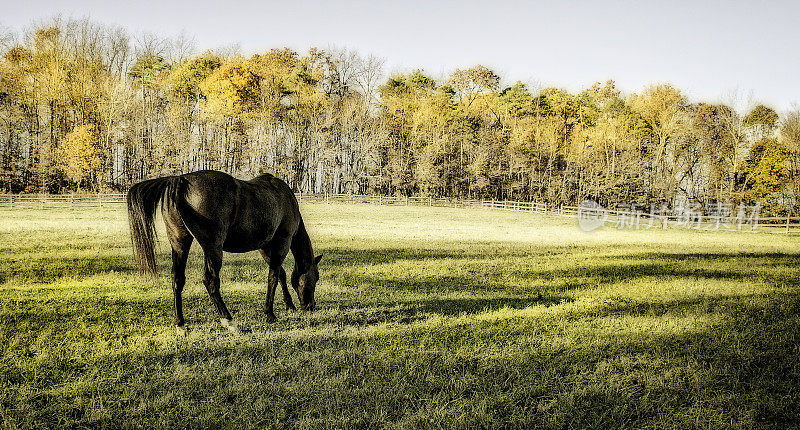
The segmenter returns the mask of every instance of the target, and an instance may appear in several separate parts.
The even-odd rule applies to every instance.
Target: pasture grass
[[[301,208],[317,252],[324,254],[317,294],[318,310],[312,313],[286,313],[278,292],[276,324],[266,324],[262,313],[267,273],[258,253],[226,254],[222,271],[222,294],[243,332],[235,336],[222,328],[201,282],[202,255],[196,245],[191,253],[183,302],[190,336],[180,339],[174,334],[167,244],[160,238],[160,281],[147,280],[134,271],[124,210],[0,210],[0,421],[3,427],[286,428],[754,428],[782,428],[800,425],[800,309],[797,236],[787,234],[667,230],[629,231],[607,228],[586,234],[572,220],[555,216],[489,210],[304,203]]]

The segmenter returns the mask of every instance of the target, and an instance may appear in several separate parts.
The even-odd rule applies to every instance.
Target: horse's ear
[[[314,264],[318,264],[323,256],[322,254],[314,258]]]

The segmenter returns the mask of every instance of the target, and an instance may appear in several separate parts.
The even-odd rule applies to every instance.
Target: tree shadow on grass
[[[415,301],[405,302],[414,305],[419,305],[424,311],[441,315],[456,315],[465,313],[470,314],[498,310],[503,308],[516,309],[522,309],[533,306],[551,306],[574,301],[574,298],[563,296],[544,296],[539,295],[532,297],[523,297],[519,296],[488,298],[437,298],[435,297],[425,298]]]
[[[399,261],[422,261],[434,259],[485,260],[489,258],[524,257],[535,258],[562,257],[569,258],[572,254],[584,255],[596,248],[592,246],[581,247],[548,245],[544,246],[530,244],[483,242],[465,244],[457,242],[451,243],[439,243],[436,248],[415,247],[387,248],[380,247],[359,249],[340,247],[329,247],[324,249],[326,263],[337,265],[368,265],[392,263]],[[641,252],[631,252],[637,248],[633,245],[621,244],[604,245],[599,252],[609,258],[624,260],[646,258],[675,260],[704,259],[710,260],[735,257],[748,259],[753,258],[766,258],[779,260],[785,262],[800,258],[800,254],[772,252],[731,252],[727,253],[685,252],[652,252],[649,248]]]
[[[574,301],[572,297],[552,296],[537,296],[531,297],[511,296],[486,298],[468,297],[439,297],[431,295],[428,295],[413,299],[399,299],[392,301],[384,301],[373,303],[360,303],[356,300],[350,299],[327,301],[323,298],[319,303],[319,310],[330,314],[329,319],[319,323],[332,323],[340,325],[365,326],[388,322],[406,324],[436,316],[454,316],[494,311],[505,308],[512,309],[521,309],[533,306],[551,306]],[[288,314],[288,318],[298,319],[302,318],[302,314]]]
[[[132,265],[132,259],[121,256],[94,256],[81,258],[69,257],[60,258],[56,257],[41,257],[31,260],[8,260],[0,274],[0,284],[12,279],[16,279],[32,283],[51,283],[61,278],[67,277],[80,280],[94,275],[111,272],[132,274],[137,270]]]
[[[800,273],[773,273],[778,266],[793,267],[799,256],[779,253],[650,253],[615,255],[598,258],[596,265],[576,261],[575,265],[567,268],[541,269],[541,265],[522,266],[518,264],[508,264],[505,268],[501,255],[482,255],[487,262],[485,271],[480,265],[470,265],[470,274],[458,273],[465,269],[460,261],[466,256],[457,249],[451,252],[435,251],[391,249],[372,253],[353,252],[338,250],[329,253],[339,265],[333,281],[385,291],[401,291],[428,294],[457,291],[477,291],[491,293],[512,292],[516,294],[555,293],[635,280],[640,278],[725,280],[781,285],[800,282]],[[361,267],[401,260],[422,262],[439,259],[442,268],[452,265],[452,274],[437,274],[423,277],[405,274],[401,271],[386,274],[340,268],[356,263]],[[544,256],[533,253],[529,256],[533,260]]]

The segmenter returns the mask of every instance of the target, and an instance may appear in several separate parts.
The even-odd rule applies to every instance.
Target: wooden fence
[[[456,208],[472,207],[529,212],[540,214],[549,213],[546,203],[498,200],[453,199],[443,198],[369,195],[296,193],[299,202],[366,204],[405,206],[451,207]],[[126,202],[124,193],[100,193],[84,194],[0,194],[0,208],[22,208],[37,209],[60,208],[98,208],[123,206]],[[758,217],[755,224],[752,219],[741,228],[729,220],[722,220],[718,217],[705,215],[695,215],[688,222],[698,229],[713,229],[717,228],[750,230],[756,224],[757,228],[788,233],[800,230],[800,216]],[[627,228],[643,226],[659,228],[665,226],[686,226],[688,221],[677,215],[658,215],[652,218],[648,212],[622,211],[607,209],[605,223]],[[579,207],[564,205],[549,211],[563,216],[577,218],[579,214]]]
[[[543,214],[547,212],[547,206],[545,203],[533,202],[507,201],[489,200],[483,200],[480,207],[494,209],[500,209],[514,211],[525,211],[539,213]]]
[[[0,208],[36,208],[40,209],[57,208],[112,207],[126,204],[125,194],[119,193],[100,193],[96,194],[0,194]],[[319,194],[297,193],[296,196],[299,202],[336,203],[391,205],[408,206],[453,207],[474,207],[481,206],[481,200],[453,199],[425,197],[383,196],[377,195],[329,194]]]
[[[788,233],[792,231],[800,230],[800,216],[782,216],[746,218],[744,224],[739,226],[733,216],[723,217],[712,215],[694,214],[690,217],[682,216],[673,214],[669,215],[652,215],[648,212],[637,212],[606,209],[605,213],[607,217],[604,223],[621,226],[623,228],[633,228],[635,223],[660,228],[665,225],[676,227],[691,225],[695,228],[702,230],[722,229],[727,230],[751,230],[755,228]],[[564,206],[558,208],[557,213],[563,216],[575,218],[579,218],[579,206]]]
[[[540,213],[546,213],[546,205],[542,203],[510,201],[442,198],[411,196],[413,197],[373,195],[296,193],[299,202],[366,204],[408,206],[449,207],[478,207]],[[0,194],[0,207],[11,208],[37,208],[41,209],[54,208],[110,207],[125,204],[125,194],[121,193],[112,194],[106,193],[96,194]]]
[[[83,208],[92,207],[99,208],[123,205],[125,202],[125,194],[119,193],[114,194],[106,193],[99,193],[95,194],[0,194],[0,207],[9,208],[35,208],[39,209],[58,208]]]
[[[386,205],[409,206],[450,207],[474,207],[482,205],[480,200],[438,198],[428,197],[384,196],[380,195],[331,194],[320,194],[298,193],[295,195],[300,203],[306,202],[329,203],[370,204]]]

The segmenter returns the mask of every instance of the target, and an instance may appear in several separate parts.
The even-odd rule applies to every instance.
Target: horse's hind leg
[[[174,294],[175,316],[175,320],[176,330],[179,336],[185,336],[186,332],[182,303],[182,292],[186,281],[185,272],[189,251],[192,241],[192,237],[188,236],[181,246],[177,247],[173,245],[172,254],[172,262],[173,260],[172,273],[173,277],[172,284]]]
[[[208,293],[218,312],[222,325],[234,333],[239,330],[232,321],[232,317],[223,301],[220,292],[220,279],[219,275],[222,264],[222,258],[223,252],[221,246],[204,247],[205,259],[205,264],[204,283],[207,289]]]
[[[178,219],[165,211],[164,215],[165,225],[172,250],[172,286],[174,295],[175,319],[176,331],[179,336],[186,336],[186,330],[183,313],[182,300],[182,293],[186,280],[185,271],[189,253],[193,238],[189,232]]]

